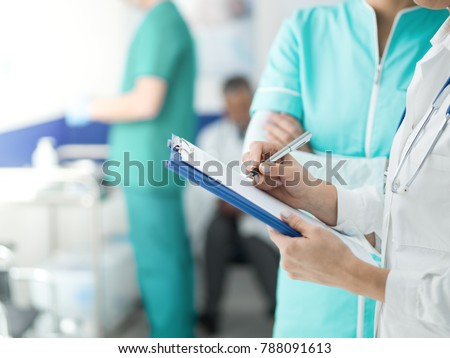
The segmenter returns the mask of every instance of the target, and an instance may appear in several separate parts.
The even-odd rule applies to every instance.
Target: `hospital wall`
[[[105,144],[107,137],[107,126],[95,123],[84,129],[68,129],[63,120],[64,108],[72,97],[82,94],[109,96],[118,93],[128,45],[142,15],[122,0],[22,0],[20,1],[0,1],[0,167],[22,167],[31,165],[31,155],[39,138],[43,136],[55,137],[58,146],[66,144]],[[34,264],[47,255],[48,248],[45,239],[48,235],[48,213],[44,208],[15,209],[0,207],[0,241],[16,248],[23,263]],[[332,3],[338,0],[256,0],[254,11],[253,51],[256,64],[252,77],[255,83],[264,66],[267,53],[283,19],[291,14],[296,8],[321,3]],[[67,248],[72,249],[83,246],[87,234],[73,223],[81,222],[83,213],[64,209],[58,215]],[[126,232],[122,199],[116,195],[103,208],[106,225],[103,232],[105,236]],[[218,105],[207,111],[196,105],[201,123],[210,121],[220,115],[222,108]],[[215,96],[220,95],[198,85],[197,97],[202,97],[202,103],[221,103]]]
[[[100,124],[79,130],[69,130],[62,120],[64,109],[71,98],[83,94],[107,96],[118,93],[127,50],[131,38],[142,16],[138,11],[129,6],[122,0],[24,0],[0,2],[0,166],[25,166],[30,164],[31,154],[39,138],[45,135],[53,136],[59,145],[74,143],[105,143],[108,129]],[[339,0],[256,0],[254,10],[253,52],[256,64],[252,78],[256,82],[264,66],[267,53],[283,18],[287,17],[297,8],[315,4],[334,3]],[[202,121],[206,122],[218,116],[222,109],[216,97],[221,94],[199,86],[196,97],[202,98],[201,103],[218,103],[204,111],[201,105],[196,106]]]
[[[43,136],[55,137],[58,146],[66,144],[105,144],[107,137],[107,126],[94,124],[82,129],[68,129],[63,120],[64,109],[72,97],[82,94],[108,96],[118,93],[128,45],[135,29],[142,15],[125,4],[123,0],[23,0],[0,2],[0,167],[21,167],[30,165],[32,153],[39,138]],[[47,209],[38,207],[24,208],[0,207],[0,242],[14,248],[22,265],[34,265],[46,257],[50,249],[49,236],[49,214]],[[256,63],[251,77],[256,82],[265,64],[267,53],[281,23],[296,8],[322,3],[333,3],[339,0],[255,0],[253,52]],[[76,223],[83,222],[83,211],[66,209],[58,212],[58,236],[64,237],[65,249],[76,250],[86,245],[87,231]],[[102,206],[103,225],[102,232],[105,237],[125,233],[127,229],[123,200],[117,192]],[[200,104],[197,108],[201,123],[209,122],[221,114],[222,109],[219,105],[205,111]],[[219,103],[218,95],[199,85],[196,96],[202,98],[202,102]]]
[[[105,144],[107,139],[107,125],[93,124],[81,129],[68,129],[63,120],[64,109],[69,100],[77,95],[86,93],[106,96],[118,93],[128,45],[141,16],[137,11],[126,5],[123,0],[23,0],[0,2],[0,167],[22,167],[31,165],[31,155],[40,136],[53,136],[58,146],[69,144]],[[44,208],[15,208],[0,206],[0,242],[14,248],[22,264],[33,265],[46,257],[50,249],[48,241],[50,213]],[[282,21],[297,8],[314,4],[336,2],[336,0],[256,0],[254,11],[253,51],[256,64],[252,79],[256,82],[264,66],[267,53]],[[68,210],[59,210],[57,221],[67,249],[77,249],[86,244],[87,230],[76,224],[83,221],[83,210]],[[201,124],[210,122],[221,114],[219,83],[215,85],[216,91],[211,91],[209,85],[211,81],[198,82],[197,94],[198,100],[197,107]],[[104,222],[103,233],[105,237],[126,233],[126,228],[123,200],[118,193],[105,202],[103,210]],[[217,105],[204,107],[203,103]],[[20,225],[25,222],[29,225]]]

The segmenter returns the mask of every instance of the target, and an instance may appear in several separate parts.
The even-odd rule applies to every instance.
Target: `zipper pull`
[[[378,85],[379,85],[381,76],[381,73],[382,67],[380,62],[377,67],[375,78],[375,84]]]

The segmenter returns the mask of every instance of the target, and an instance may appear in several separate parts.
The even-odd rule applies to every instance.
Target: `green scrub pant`
[[[188,338],[193,337],[195,318],[194,306],[193,263],[190,246],[186,233],[181,194],[161,196],[141,191],[125,191],[128,209],[130,236],[134,249],[137,266],[138,280],[142,298],[150,327],[150,336],[154,338]]]

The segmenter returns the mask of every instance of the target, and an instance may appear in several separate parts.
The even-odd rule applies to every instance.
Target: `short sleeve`
[[[265,110],[286,113],[298,118],[302,118],[303,114],[302,97],[300,91],[300,70],[298,26],[297,22],[294,18],[285,22],[280,30],[269,54],[269,59],[263,74],[252,105],[252,114],[259,110]]]
[[[160,78],[166,81],[170,81],[180,57],[185,48],[185,34],[181,32],[176,24],[165,23],[161,20],[156,23],[149,23],[144,25],[141,29],[139,33],[135,44],[134,69],[136,77],[152,76]]]

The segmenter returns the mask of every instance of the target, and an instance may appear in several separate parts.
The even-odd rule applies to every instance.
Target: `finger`
[[[279,248],[280,252],[284,252],[288,246],[292,243],[293,238],[286,236],[271,228],[269,228],[269,234],[271,239],[278,248]]]
[[[269,134],[274,137],[279,141],[283,143],[284,145],[290,142],[297,137],[295,132],[294,134],[291,130],[287,130],[277,125],[272,123],[268,123],[266,126],[267,135],[270,135]]]
[[[266,124],[271,122],[275,122],[280,119],[283,115],[282,113],[273,113],[273,111],[266,122]]]
[[[264,176],[268,177],[273,180],[279,180],[284,183],[289,182],[292,184],[297,183],[301,183],[302,175],[302,167],[296,162],[294,162],[293,158],[287,157],[285,162],[279,163],[263,163],[259,166],[259,170]]]
[[[266,191],[270,191],[281,186],[282,186],[282,182],[278,179],[272,179],[263,175],[256,175],[253,180],[253,182],[254,186],[261,190]]]
[[[283,115],[277,120],[276,124],[281,128],[293,134],[293,136],[297,137],[302,133],[302,129],[298,121],[292,117],[287,115]]]
[[[241,171],[244,174],[249,174],[255,169],[256,169],[261,161],[254,161],[252,158],[252,154],[249,152],[248,152],[244,154],[242,158]]]
[[[246,161],[244,162],[244,166],[249,173],[254,169],[257,168],[266,154],[271,154],[276,152],[279,150],[279,146],[273,143],[268,142],[264,142],[258,141],[260,142],[255,142],[251,143],[249,152],[245,155]]]
[[[280,146],[281,147],[285,146],[284,145],[284,143],[280,141],[277,137],[268,132],[266,134],[267,138],[269,141],[274,143]]]
[[[305,131],[302,125],[299,120],[295,118],[295,117],[285,113],[282,113],[281,116],[286,119],[290,121],[291,122],[295,123],[296,127],[298,127],[299,128],[301,132],[303,132]]]
[[[253,142],[250,146],[249,151],[244,155],[243,162],[243,166],[247,174],[251,172],[256,168],[257,168],[261,160],[263,152],[263,146],[262,142]]]
[[[281,214],[281,219],[294,229],[301,234],[306,237],[311,237],[311,233],[313,233],[317,228],[317,227],[303,220],[296,215],[288,212],[285,212]]]
[[[243,154],[242,157],[242,163],[245,163],[249,161],[250,159],[250,152],[247,152]]]

